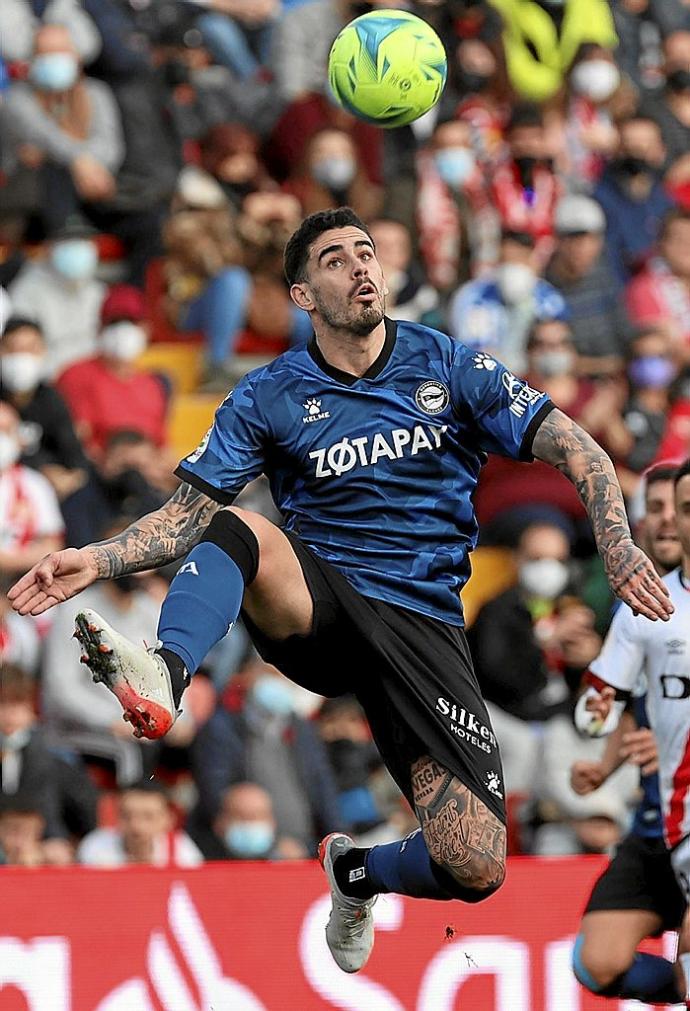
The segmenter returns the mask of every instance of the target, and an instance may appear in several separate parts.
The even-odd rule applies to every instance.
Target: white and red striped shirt
[[[590,666],[591,672],[611,686],[630,692],[643,674],[647,683],[647,708],[650,724],[655,734],[659,756],[659,781],[666,840],[671,848],[690,834],[690,588],[684,584],[680,569],[676,569],[664,578],[675,610],[668,622],[652,621],[641,616],[635,617],[627,606],[621,606],[615,615],[600,655]]]

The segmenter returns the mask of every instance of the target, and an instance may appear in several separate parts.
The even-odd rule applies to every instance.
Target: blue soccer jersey
[[[343,574],[364,595],[462,625],[459,592],[470,574],[469,554],[478,536],[472,497],[487,451],[530,461],[533,435],[552,406],[546,395],[529,387],[494,359],[423,325],[386,320],[386,338],[381,354],[361,379],[327,364],[315,340],[306,348],[290,351],[244,377],[217,410],[214,424],[196,451],[180,462],[176,475],[223,504],[229,504],[248,482],[265,472],[286,527]]]

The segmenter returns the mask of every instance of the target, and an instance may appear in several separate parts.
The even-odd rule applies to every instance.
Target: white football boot
[[[124,710],[123,719],[132,724],[134,735],[154,740],[164,736],[170,729],[179,715],[174,700],[170,674],[163,658],[150,649],[134,644],[115,630],[93,610],[85,609],[76,615],[74,636],[79,642],[83,650],[81,660],[92,672],[94,682],[101,682],[117,697]]]
[[[339,833],[331,833],[322,840],[318,849],[319,860],[328,878],[332,900],[332,906],[326,930],[327,943],[335,962],[346,973],[356,973],[366,964],[374,945],[374,925],[372,909],[377,897],[364,900],[345,895],[339,888],[335,878],[333,866],[336,859],[354,847],[355,843],[349,836]]]

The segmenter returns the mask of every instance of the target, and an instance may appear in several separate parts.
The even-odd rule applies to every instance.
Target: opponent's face
[[[681,547],[676,522],[673,480],[654,481],[648,486],[645,499],[645,515],[643,529],[646,549],[652,561],[660,572],[669,572],[680,563]]]
[[[684,561],[686,565],[690,562],[690,475],[686,475],[679,480],[675,488],[675,504],[677,529]]]
[[[291,296],[297,305],[321,319],[332,328],[347,331],[358,336],[368,335],[380,324],[384,316],[386,288],[382,269],[377,259],[372,241],[366,233],[352,225],[341,229],[332,229],[319,236],[310,247],[305,281],[292,285]]]

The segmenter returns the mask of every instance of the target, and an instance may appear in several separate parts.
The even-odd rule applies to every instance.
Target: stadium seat
[[[472,574],[461,595],[467,628],[472,624],[482,606],[515,583],[516,573],[512,554],[508,549],[496,547],[479,547],[471,554]]]
[[[165,375],[170,381],[175,395],[192,393],[198,388],[202,367],[202,348],[194,342],[175,343],[161,342],[150,345],[137,362],[138,367]]]
[[[180,458],[189,454],[200,442],[212,423],[215,411],[223,398],[222,394],[192,394],[180,394],[172,399],[168,424],[168,440],[175,455]]]

